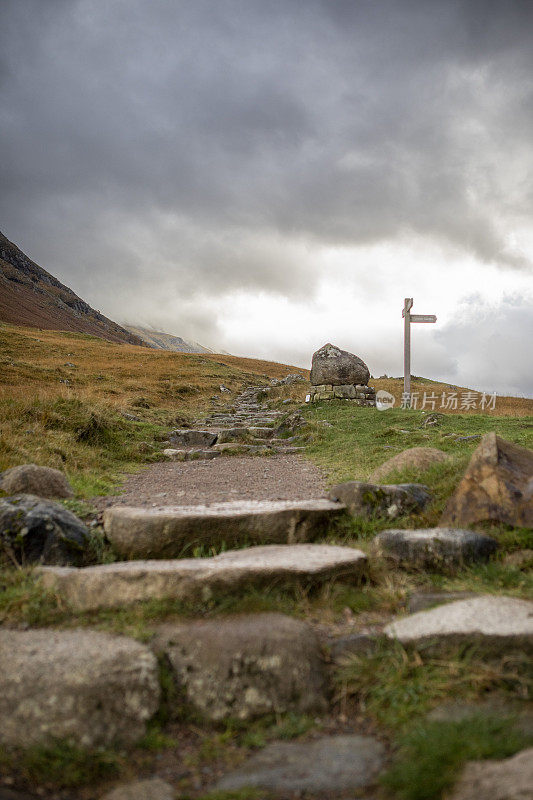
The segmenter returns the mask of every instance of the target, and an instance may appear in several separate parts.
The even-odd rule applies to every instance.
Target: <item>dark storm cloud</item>
[[[414,233],[508,268],[528,268],[527,260],[507,242],[509,234],[531,214],[532,192],[526,177],[531,166],[532,92],[531,2],[375,0],[57,0],[2,0],[0,27],[1,219],[5,232],[45,266],[81,291],[96,286],[113,271],[113,283],[129,280],[143,290],[150,282],[179,288],[184,296],[239,287],[299,294],[313,289],[316,272],[298,256],[300,246],[368,244]]]

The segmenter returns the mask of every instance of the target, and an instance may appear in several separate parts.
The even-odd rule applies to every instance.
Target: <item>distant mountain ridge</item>
[[[193,353],[213,353],[218,352],[205,347],[195,342],[189,342],[178,336],[144,327],[125,324],[124,326],[128,331],[142,339],[144,343],[154,348],[178,352]]]
[[[52,275],[35,263],[0,232],[0,320],[18,325],[54,330],[59,330],[85,333],[114,342],[122,342],[137,345],[144,344],[140,338],[98,312]]]

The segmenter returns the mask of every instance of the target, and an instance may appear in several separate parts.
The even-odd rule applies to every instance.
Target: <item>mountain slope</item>
[[[199,344],[194,342],[188,342],[180,337],[170,334],[142,327],[130,325],[125,325],[126,330],[140,338],[147,345],[155,348],[177,352],[192,353],[213,353],[214,351]]]
[[[78,332],[89,334],[114,342],[125,342],[138,345],[142,344],[141,339],[107,318],[91,307],[68,288],[30,259],[15,245],[0,233],[0,320],[18,325],[23,325],[45,329]]]

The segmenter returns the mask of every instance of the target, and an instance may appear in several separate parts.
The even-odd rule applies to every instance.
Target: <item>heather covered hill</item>
[[[114,342],[122,342],[139,345],[142,341],[136,336],[96,311],[67,287],[29,258],[0,232],[0,320],[14,324],[53,330],[59,330],[85,333]]]

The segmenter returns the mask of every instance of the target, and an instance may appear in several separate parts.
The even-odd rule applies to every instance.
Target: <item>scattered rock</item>
[[[122,415],[123,418],[129,421],[141,421],[139,417],[135,415],[125,412],[123,412]]]
[[[512,757],[501,760],[487,760],[468,762],[454,788],[448,796],[448,800],[481,800],[486,798],[492,800],[533,800],[533,747],[520,752]]]
[[[477,595],[472,592],[415,592],[409,599],[407,606],[409,613],[413,614],[419,611],[425,610],[441,604],[457,601],[458,600],[469,599]]]
[[[246,787],[255,787],[281,793],[323,793],[329,797],[333,793],[348,792],[369,787],[375,783],[384,762],[385,751],[383,745],[374,738],[356,735],[326,737],[304,742],[277,742],[270,744],[258,753],[252,756],[239,768],[221,779],[216,788],[221,791],[237,790]]]
[[[71,512],[58,503],[31,495],[19,495],[0,499],[0,550],[4,555],[20,564],[41,563],[61,565],[82,565],[86,558],[89,539],[89,532],[86,526]]]
[[[377,645],[377,639],[373,636],[363,633],[356,633],[331,639],[328,643],[328,646],[331,659],[336,663],[352,656],[368,656],[375,652]]]
[[[324,499],[308,501],[243,501],[215,504],[208,506],[182,506],[146,509],[123,506],[114,506],[104,511],[104,529],[117,554],[123,558],[179,558],[182,553],[189,550],[192,542],[199,546],[218,546],[222,541],[229,547],[246,544],[296,544],[314,540],[327,531],[331,522],[344,513],[344,506]]]
[[[422,423],[421,427],[424,428],[432,427],[436,427],[440,425],[444,419],[445,415],[439,412],[435,412],[427,415]]]
[[[449,456],[441,450],[435,448],[419,447],[414,447],[403,451],[395,455],[375,469],[369,477],[369,482],[381,482],[390,474],[397,471],[407,469],[413,469],[420,473],[426,470],[434,464],[443,463],[449,460]]]
[[[45,498],[71,498],[75,494],[63,473],[56,469],[31,464],[27,464],[11,468],[3,472],[0,476],[0,489],[8,494],[13,495],[22,493],[34,495]]]
[[[402,567],[443,571],[454,569],[463,565],[487,560],[496,552],[498,545],[495,539],[488,536],[467,530],[437,527],[437,528],[409,530],[384,530],[374,537],[373,546],[376,553]]]
[[[498,521],[517,526],[533,527],[533,451],[502,439],[494,433],[487,433],[473,454],[465,473],[456,490],[449,500],[440,521],[441,525],[466,525],[487,520]]]
[[[173,445],[188,447],[211,447],[217,440],[217,434],[210,431],[203,430],[181,429],[176,429],[171,431],[169,438]]]
[[[154,778],[138,781],[119,786],[104,796],[101,800],[174,800],[175,794],[173,787],[159,778]]]
[[[154,644],[156,652],[165,653],[175,673],[179,685],[188,703],[203,716],[213,721],[233,718],[247,720],[274,713],[279,714],[291,711],[298,713],[323,712],[326,708],[326,677],[318,641],[313,631],[304,622],[279,614],[255,614],[236,617],[160,626]]]
[[[279,381],[279,384],[284,385],[291,385],[299,383],[306,382],[306,378],[302,375],[298,373],[291,373],[284,378]]]
[[[329,384],[334,385],[367,385],[370,375],[367,365],[358,357],[333,345],[329,342],[313,354],[310,380],[313,385]]]
[[[481,652],[501,653],[517,649],[533,653],[533,602],[502,596],[486,595],[442,605],[427,611],[422,611],[391,623],[385,627],[384,633],[391,638],[397,638],[404,645],[438,650],[465,643],[473,646]]]
[[[334,580],[358,584],[366,573],[367,556],[354,548],[326,545],[300,544],[296,545],[273,545],[228,551],[211,558],[118,562],[81,569],[44,567],[39,571],[45,587],[51,589],[73,608],[80,610],[90,610],[105,607],[114,607],[138,601],[171,597],[182,600],[206,599],[217,594],[227,596],[245,586],[261,587],[279,582],[307,587]]]
[[[50,743],[55,738],[65,739],[86,747],[133,743],[144,734],[146,723],[158,708],[160,691],[156,658],[148,648],[131,639],[89,630],[37,630],[21,631],[0,629],[0,742],[8,746],[26,746],[37,743]]]
[[[352,481],[334,486],[328,495],[331,500],[342,502],[352,516],[370,518],[377,516],[384,516],[393,519],[405,514],[421,511],[432,498],[429,488],[420,484],[378,485],[356,481]]]

